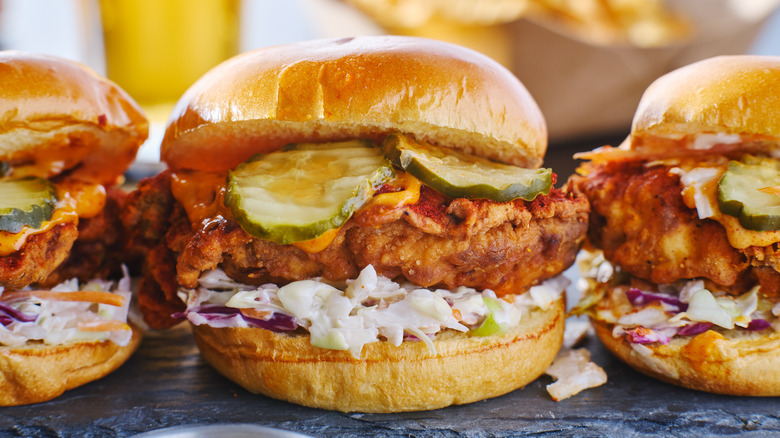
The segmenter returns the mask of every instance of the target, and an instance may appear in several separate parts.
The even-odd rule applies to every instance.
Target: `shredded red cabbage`
[[[748,325],[745,329],[752,331],[762,331],[772,326],[771,325],[768,321],[767,321],[763,319],[753,319]]]
[[[697,335],[705,332],[710,329],[713,324],[708,322],[700,322],[698,323],[689,324],[679,329],[677,333],[678,335],[689,336]]]
[[[235,315],[238,315],[251,326],[276,332],[281,331],[291,331],[297,329],[298,325],[293,316],[277,312],[273,313],[268,320],[259,319],[246,316],[240,312],[240,309],[225,306],[213,305],[202,305],[187,311],[187,312],[178,315],[184,316],[188,313],[197,313],[209,321],[214,321],[231,318]],[[177,319],[177,313],[172,316]]]
[[[250,324],[270,331],[291,331],[297,329],[298,325],[293,316],[280,313],[273,313],[270,319],[266,320],[259,319],[248,317],[242,314],[242,318]]]
[[[636,288],[631,288],[626,292],[626,296],[632,305],[638,306],[647,304],[651,302],[662,302],[670,305],[675,306],[679,309],[678,312],[682,312],[687,310],[688,304],[681,301],[676,297],[670,295],[646,292],[644,292]]]
[[[4,325],[8,325],[14,321],[27,322],[34,322],[37,318],[37,314],[29,314],[21,312],[12,307],[7,305],[3,303],[0,303],[0,324]]]

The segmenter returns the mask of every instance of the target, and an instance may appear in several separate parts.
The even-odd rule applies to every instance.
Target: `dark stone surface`
[[[588,338],[584,344],[592,353],[593,360],[607,370],[609,383],[560,402],[553,402],[544,387],[552,380],[545,375],[523,389],[491,400],[426,412],[391,414],[345,414],[306,408],[251,394],[216,373],[199,357],[188,328],[183,326],[167,332],[148,333],[139,350],[123,367],[103,379],[68,392],[53,401],[31,406],[0,408],[0,437],[30,436],[43,437],[127,437],[141,432],[179,425],[226,423],[249,423],[296,431],[319,437],[433,437],[586,436],[633,437],[658,436],[703,437],[731,435],[750,436],[777,436],[780,432],[780,398],[752,398],[721,396],[687,390],[650,379],[632,370],[606,352],[597,340]],[[548,164],[562,175],[573,170],[572,152],[605,143],[596,141],[593,145],[572,144],[553,146],[548,153]]]
[[[604,386],[588,390],[563,402],[553,402],[544,388],[552,379],[543,376],[525,388],[491,400],[426,412],[391,414],[344,414],[302,407],[251,394],[219,375],[200,359],[187,327],[179,327],[171,331],[147,334],[139,351],[119,370],[103,379],[68,392],[53,401],[36,405],[0,409],[0,436],[83,437],[127,437],[145,431],[184,424],[250,423],[296,431],[320,437],[440,437],[575,436],[661,436],[774,435],[780,433],[780,398],[744,398],[714,395],[687,390],[656,381],[637,373],[614,358],[594,339],[587,339],[584,344],[593,354],[593,359],[607,370],[609,381]]]

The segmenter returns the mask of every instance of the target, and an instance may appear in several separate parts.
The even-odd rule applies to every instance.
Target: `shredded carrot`
[[[459,321],[462,320],[462,316],[461,312],[457,309],[453,308],[452,310],[453,316],[455,319]]]
[[[770,187],[759,188],[758,191],[765,193],[771,194],[775,195],[780,196],[780,186],[768,186]]]
[[[265,320],[271,315],[270,311],[254,309],[255,308],[244,308],[239,310],[243,315],[252,318],[261,319]]]
[[[109,320],[104,321],[97,321],[79,322],[77,326],[79,330],[84,331],[110,331],[127,330],[131,330],[131,327],[127,324],[119,321]]]
[[[86,291],[64,292],[33,290],[23,290],[21,291],[12,291],[3,293],[0,297],[0,301],[10,302],[22,300],[34,297],[42,300],[65,301],[91,302],[110,305],[120,307],[126,302],[123,296],[108,292],[96,291]]]

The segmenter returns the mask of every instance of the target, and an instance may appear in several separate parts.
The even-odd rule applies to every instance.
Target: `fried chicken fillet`
[[[591,201],[589,240],[594,246],[603,250],[606,258],[633,276],[658,284],[675,282],[682,279],[702,278],[731,294],[740,295],[758,284],[766,296],[777,297],[780,290],[780,262],[777,245],[733,247],[725,227],[714,219],[700,219],[695,206],[687,206],[683,196],[684,188],[677,165],[639,161],[618,161],[584,166],[581,170],[586,176],[572,178],[573,189],[585,195]],[[691,166],[713,165],[712,160],[697,160]]]
[[[116,187],[123,173],[130,165],[140,144],[146,139],[148,129],[146,120],[135,102],[115,85],[95,76],[91,71],[56,60],[50,70],[43,72],[53,59],[7,50],[0,59],[0,75],[5,81],[3,104],[8,107],[6,112],[15,114],[16,124],[0,132],[5,143],[0,149],[1,176],[7,179],[36,178],[47,179],[55,188],[59,199],[51,219],[45,221],[38,227],[26,226],[17,231],[0,229],[0,286],[13,290],[32,285],[49,287],[71,278],[86,279],[119,273],[119,264],[109,252],[118,245],[121,228],[118,213],[125,194]],[[26,75],[40,75],[38,84],[31,84]]]
[[[322,251],[310,253],[292,245],[283,245],[250,236],[230,216],[230,210],[213,201],[214,213],[193,223],[170,192],[171,172],[165,172],[152,179],[144,180],[132,194],[122,214],[125,227],[133,231],[130,248],[135,250],[136,258],[154,260],[146,264],[140,297],[149,324],[163,328],[178,322],[169,315],[183,310],[183,304],[175,294],[177,285],[194,289],[202,272],[220,266],[232,277],[239,281],[258,285],[270,282],[284,283],[320,276],[332,281],[355,278],[360,270],[371,263],[380,275],[392,278],[399,277],[424,287],[453,289],[460,286],[495,290],[498,296],[517,293],[558,274],[573,262],[587,228],[588,205],[584,198],[568,195],[557,189],[530,202],[519,200],[503,203],[486,200],[450,199],[424,186],[418,202],[390,209],[379,207],[362,209],[340,229],[332,242]],[[204,197],[216,199],[222,186]]]
[[[74,242],[66,258],[46,277],[36,281],[41,287],[50,287],[69,279],[76,278],[83,282],[93,278],[114,278],[121,273],[121,267],[122,258],[118,253],[122,246],[122,226],[119,216],[119,212],[127,194],[115,186],[108,187],[104,207],[96,216],[80,219],[77,228],[77,238]],[[68,247],[62,244],[61,248]]]

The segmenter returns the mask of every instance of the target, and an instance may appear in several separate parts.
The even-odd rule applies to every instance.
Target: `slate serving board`
[[[139,350],[123,367],[105,378],[68,392],[53,401],[31,406],[0,408],[0,436],[73,437],[128,437],[141,432],[179,425],[227,423],[249,423],[300,432],[319,437],[441,437],[574,436],[708,436],[742,434],[758,436],[780,434],[780,398],[742,398],[699,393],[652,380],[630,369],[606,352],[596,339],[587,339],[584,344],[593,354],[593,359],[607,371],[610,380],[604,386],[588,390],[563,402],[553,402],[544,388],[552,380],[544,375],[525,388],[491,400],[426,412],[391,414],[345,414],[307,408],[251,394],[216,373],[199,357],[188,327],[183,325],[167,332],[148,333]]]
[[[121,368],[105,378],[68,392],[53,401],[30,406],[0,408],[0,437],[129,437],[139,433],[173,426],[248,423],[299,432],[318,437],[445,437],[576,436],[640,437],[649,436],[780,436],[780,398],[745,398],[714,395],[683,389],[645,377],[611,356],[596,339],[589,338],[582,344],[592,352],[593,360],[606,370],[609,380],[604,386],[589,390],[562,402],[553,402],[544,387],[552,380],[544,375],[523,389],[491,400],[426,412],[391,414],[344,414],[302,407],[251,394],[216,373],[200,358],[187,326],[183,325],[169,331],[148,333],[136,354]],[[571,153],[610,142],[596,142],[591,145],[576,143],[551,148],[547,162],[562,176],[574,170]]]

